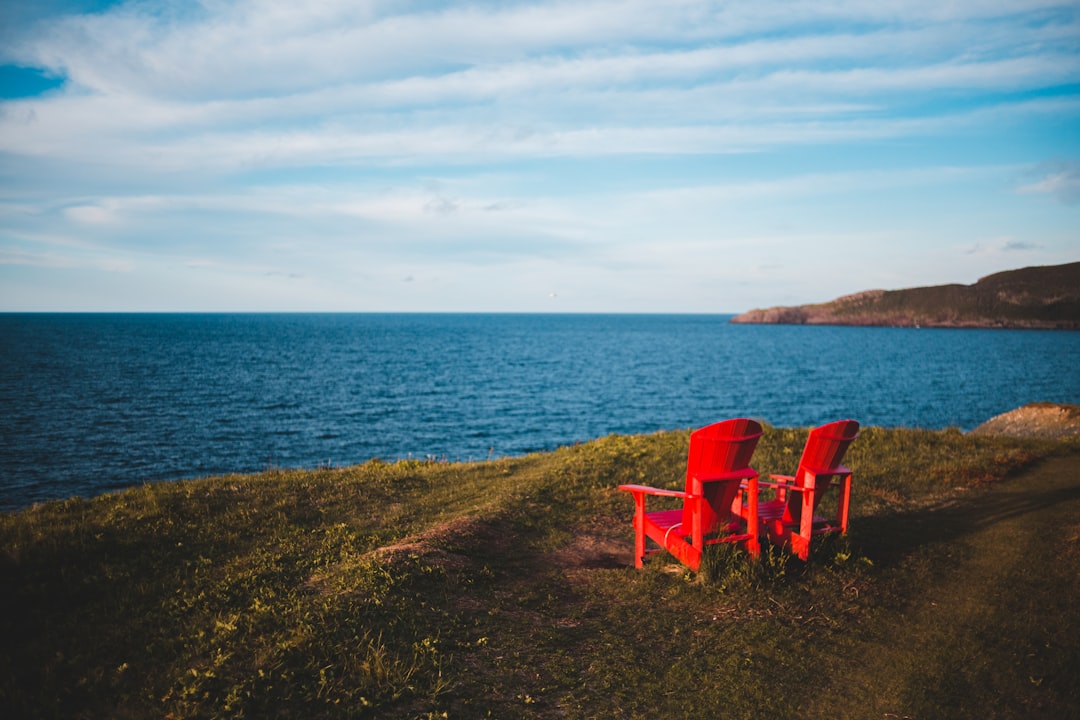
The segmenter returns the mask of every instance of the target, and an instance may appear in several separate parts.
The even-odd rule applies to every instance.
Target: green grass
[[[577,718],[724,717],[934,717],[1068,715],[1080,711],[1070,672],[1080,660],[1076,591],[1080,591],[1080,548],[1076,484],[1046,491],[1049,501],[1018,515],[1006,511],[1031,500],[1003,480],[1048,463],[1080,464],[1077,443],[1024,441],[938,432],[868,428],[848,453],[855,476],[851,536],[817,548],[807,565],[773,549],[756,565],[725,546],[716,546],[696,575],[656,555],[642,572],[631,568],[631,502],[618,483],[681,486],[688,439],[687,432],[607,438],[543,454],[481,463],[403,462],[152,484],[99,498],[52,503],[0,517],[0,701],[5,717]],[[807,430],[768,428],[753,461],[762,473],[793,471]],[[1055,511],[1061,529],[1017,524]],[[934,613],[935,593],[949,613]],[[1015,701],[1001,704],[1003,686]]]

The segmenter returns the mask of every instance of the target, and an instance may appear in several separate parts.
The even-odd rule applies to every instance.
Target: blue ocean
[[[372,459],[428,458],[474,460],[530,453],[603,436],[695,427],[732,416],[752,416],[777,426],[805,426],[851,417],[866,425],[970,429],[993,416],[1035,400],[1080,403],[1080,332],[732,325],[725,315],[313,314],[0,314],[0,510],[13,510],[43,500],[93,495],[150,481],[279,468],[350,465]]]

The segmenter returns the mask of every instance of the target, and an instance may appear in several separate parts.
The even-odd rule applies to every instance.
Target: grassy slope
[[[909,518],[895,518],[884,526],[890,533],[866,541],[865,550],[881,558],[895,558],[895,568],[882,576],[894,611],[879,614],[872,632],[855,635],[848,672],[861,683],[834,683],[849,703],[836,717],[896,716],[965,718],[1010,717],[1069,717],[1080,707],[1080,691],[1069,668],[1077,660],[1080,617],[1075,601],[1080,587],[1080,480],[1075,456],[1053,458],[1025,472],[1021,479]],[[896,531],[900,520],[919,529],[918,535],[902,538]],[[911,577],[927,579],[916,594],[903,589]]]
[[[613,488],[624,481],[679,486],[688,439],[685,432],[604,439],[546,454],[475,464],[406,462],[151,485],[104,497],[51,504],[0,518],[0,700],[9,717],[493,717],[821,716],[1008,717],[1076,715],[1080,701],[1069,674],[1080,659],[1080,613],[1072,600],[1080,589],[1080,448],[1074,444],[966,436],[954,432],[867,429],[848,456],[857,478],[850,545],[822,549],[808,567],[773,552],[756,567],[718,551],[698,577],[656,558],[643,573],[630,568],[630,499]],[[806,431],[773,429],[764,437],[753,462],[762,472],[790,472]],[[1026,466],[1026,474],[996,482]]]

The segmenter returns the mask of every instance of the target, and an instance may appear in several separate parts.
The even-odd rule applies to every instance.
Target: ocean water
[[[778,426],[805,426],[851,417],[866,425],[969,429],[995,415],[1034,400],[1080,403],[1080,332],[731,325],[727,315],[313,314],[0,314],[0,510],[16,509],[41,500],[92,495],[145,482],[283,467],[341,466],[378,458],[434,457],[461,461],[522,454],[612,434],[696,427],[732,416],[752,416]]]

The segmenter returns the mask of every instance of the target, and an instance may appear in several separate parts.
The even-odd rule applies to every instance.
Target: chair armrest
[[[619,485],[618,489],[636,494],[640,493],[649,495],[673,497],[686,498],[692,497],[687,493],[680,491],[650,487],[651,486],[635,485],[630,485]]]
[[[848,468],[839,464],[837,467],[823,469],[810,467],[807,467],[806,470],[820,476],[826,476],[835,477],[847,475],[851,475],[852,471]]]
[[[773,483],[765,481],[759,481],[760,485],[797,492],[801,492],[805,490],[804,486],[794,485],[794,476],[780,475],[770,475],[781,482]],[[848,473],[830,473],[821,475],[829,480],[825,482],[816,485],[817,490],[841,484],[831,478],[840,475],[844,475]]]
[[[795,490],[800,489],[792,484],[794,481],[794,476],[780,475],[770,475],[771,478],[780,482],[771,482],[763,480],[759,480],[759,486],[762,486],[781,489],[791,489]]]
[[[786,502],[788,498],[787,492],[792,491],[800,491],[803,489],[794,484],[795,476],[770,474],[770,477],[774,482],[759,480],[759,488],[772,488],[774,491],[774,497],[776,501]]]

